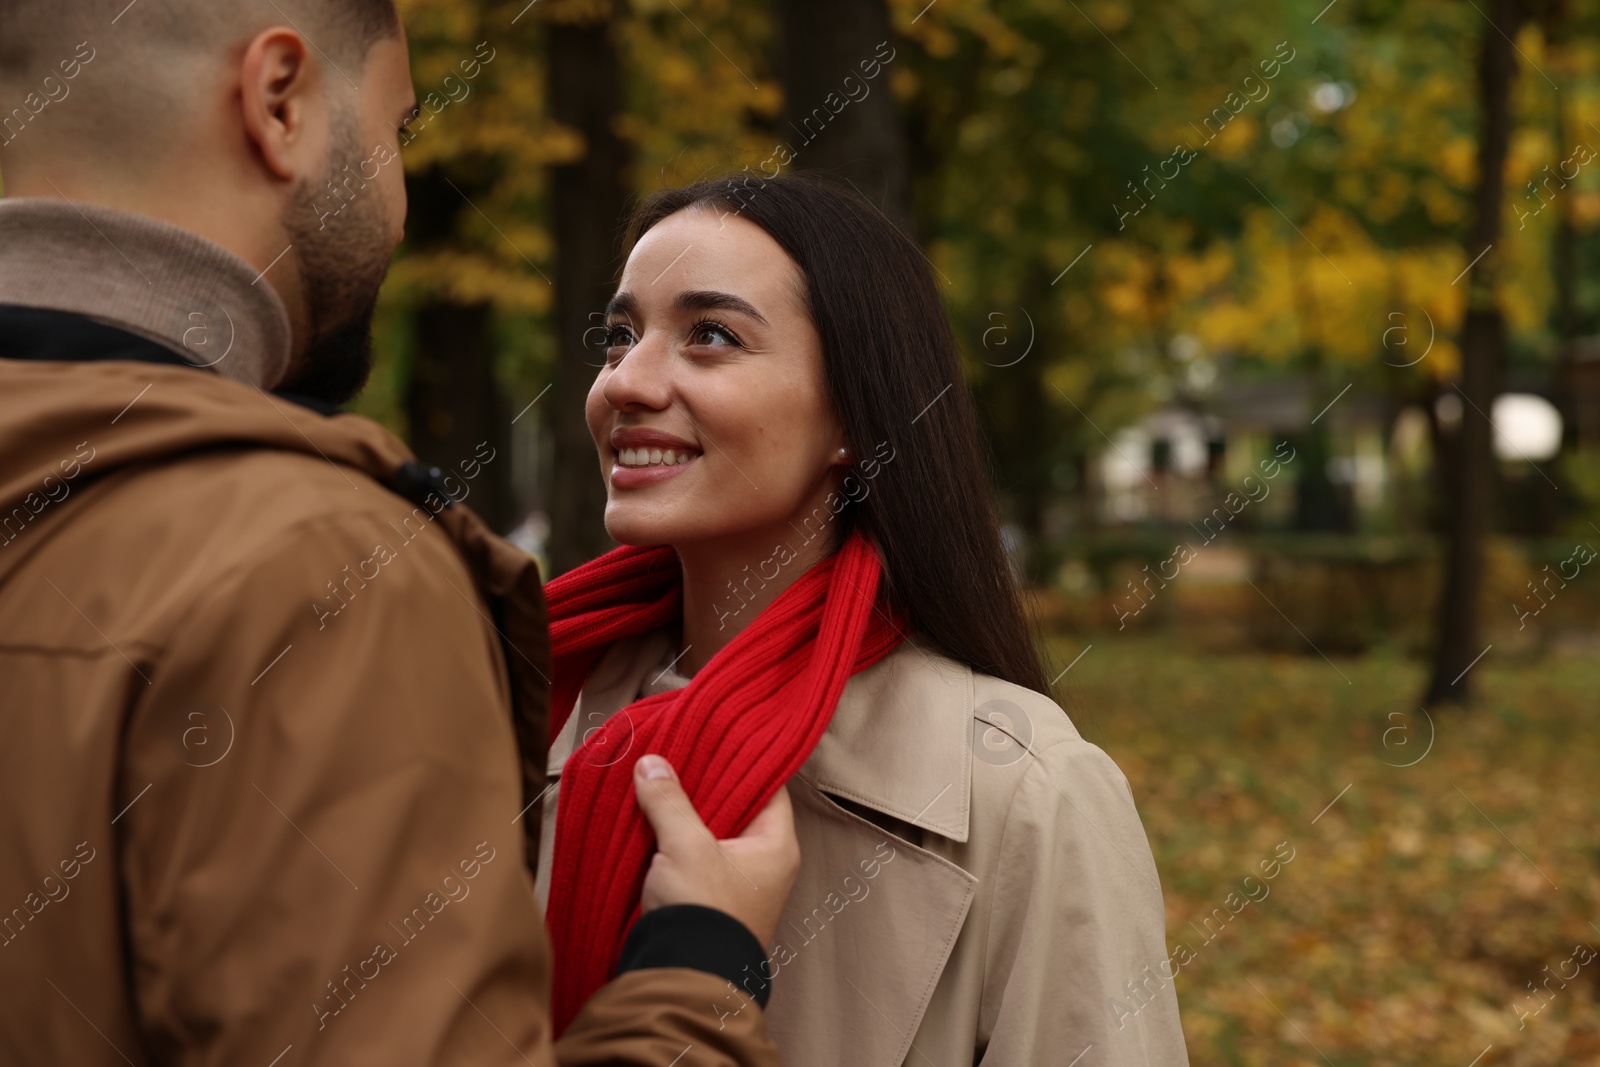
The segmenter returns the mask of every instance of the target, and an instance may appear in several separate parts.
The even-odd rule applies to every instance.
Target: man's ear
[[[268,170],[279,179],[290,181],[308,174],[326,155],[325,133],[328,127],[327,105],[320,73],[310,59],[306,39],[288,27],[276,27],[261,33],[248,44],[241,64],[240,105],[245,129]]]

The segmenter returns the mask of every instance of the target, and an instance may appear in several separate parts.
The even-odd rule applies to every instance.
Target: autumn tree
[[[461,462],[475,463],[482,444],[500,461],[482,466],[471,487],[473,508],[496,530],[506,533],[515,522],[509,452],[510,418],[496,372],[499,351],[494,332],[494,308],[489,298],[434,288],[419,294],[412,311],[413,350],[404,401],[411,448],[423,460],[454,473]],[[457,238],[464,214],[473,213],[472,203],[495,184],[497,163],[476,152],[435,158],[407,174],[409,247],[421,254],[447,252]],[[426,137],[428,122],[452,106],[451,89],[466,103],[473,81],[454,65],[462,60],[481,70],[481,62],[461,40],[460,60],[444,60],[452,88],[422,94],[423,114],[412,137]],[[489,3],[463,3],[455,15],[466,39],[483,39]],[[440,64],[424,59],[419,65],[426,76]],[[423,29],[424,49],[431,42]]]
[[[886,0],[775,0],[781,30],[774,66],[784,85],[783,135],[791,137],[795,167],[828,171],[849,180],[903,230],[910,230],[910,173],[905,130],[889,78],[866,78],[866,72],[885,68],[884,60],[896,54]]]
[[[1466,407],[1455,428],[1449,463],[1444,469],[1449,519],[1444,579],[1438,604],[1436,647],[1425,702],[1429,704],[1466,703],[1471,692],[1470,667],[1485,650],[1480,647],[1480,600],[1495,467],[1490,411],[1501,388],[1505,358],[1506,329],[1496,288],[1498,262],[1488,254],[1501,237],[1506,163],[1512,124],[1511,95],[1516,69],[1513,40],[1525,16],[1520,0],[1493,0],[1482,34],[1478,64],[1478,97],[1481,110],[1477,187],[1474,196],[1474,218],[1467,251],[1472,257],[1484,256],[1472,270],[1465,321],[1462,328],[1460,396]]]
[[[540,321],[550,307],[549,238],[542,224],[546,168],[576,151],[570,135],[549,121],[543,97],[543,66],[534,19],[517,17],[527,4],[481,0],[401,0],[421,113],[401,140],[409,203],[407,230],[380,301],[376,371],[356,407],[404,435],[419,457],[461,477],[467,463],[466,502],[503,533],[519,520],[510,443],[513,422],[543,387],[537,380],[548,376],[535,331],[533,344],[508,344],[507,335],[530,336],[525,324]]]
[[[599,352],[595,332],[617,276],[622,225],[631,186],[631,152],[619,129],[625,101],[625,77],[618,49],[620,8],[611,0],[547,0],[538,10],[546,25],[550,111],[555,121],[576,132],[582,143],[581,154],[552,168],[549,218],[556,248],[554,329],[556,334],[557,358],[549,421],[555,459],[552,472],[550,557],[552,572],[558,574],[600,555],[612,545],[603,525],[605,489],[596,467],[595,448],[584,419],[585,396],[594,379]]]

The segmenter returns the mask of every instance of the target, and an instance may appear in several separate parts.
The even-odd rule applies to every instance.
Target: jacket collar
[[[245,260],[197,234],[155,219],[99,205],[46,198],[0,199],[0,303],[80,314],[123,329],[178,353],[193,365],[209,367],[225,377],[270,390],[280,381],[290,364],[291,330],[287,313],[275,290]]]
[[[887,657],[848,680],[827,731],[798,775],[821,791],[846,798],[949,839],[965,843],[969,830],[974,692],[971,669],[938,653],[911,637]],[[597,661],[566,724],[550,746],[547,774],[557,777],[581,733],[587,734],[632,700],[641,683],[657,676],[668,653],[669,631],[660,629],[617,641]]]

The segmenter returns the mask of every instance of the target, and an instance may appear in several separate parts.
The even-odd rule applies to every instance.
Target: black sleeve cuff
[[[669,905],[644,914],[635,923],[624,941],[616,975],[635,970],[651,968],[688,968],[702,971],[724,978],[753,998],[764,1009],[769,1001],[771,984],[768,976],[767,957],[756,937],[747,927],[726,912],[698,905]]]

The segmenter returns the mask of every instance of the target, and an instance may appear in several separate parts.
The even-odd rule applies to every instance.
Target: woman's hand
[[[643,886],[642,911],[677,904],[696,904],[721,910],[742,922],[764,946],[770,942],[798,871],[800,855],[787,788],[783,786],[739,837],[716,841],[690,802],[670,764],[661,756],[645,755],[636,762],[634,772],[637,800],[657,836],[658,850],[652,860]]]

